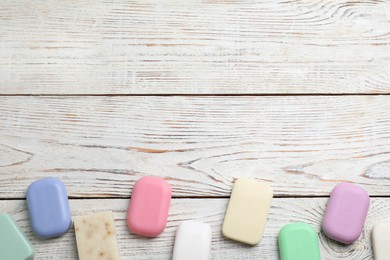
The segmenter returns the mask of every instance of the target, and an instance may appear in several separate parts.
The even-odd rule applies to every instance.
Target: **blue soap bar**
[[[66,233],[70,227],[71,223],[71,214],[66,189],[63,182],[56,178],[44,178],[31,183],[27,191],[27,202],[31,225],[34,232],[37,236],[45,238],[51,238],[60,236]]]

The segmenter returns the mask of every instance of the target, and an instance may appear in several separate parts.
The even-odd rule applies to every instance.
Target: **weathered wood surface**
[[[321,0],[201,1],[196,0],[184,1],[171,0],[121,1],[42,1],[2,0],[0,7],[0,94],[135,94],[180,93],[184,94],[301,93],[390,93],[390,2],[378,0],[354,1]]]
[[[125,220],[128,203],[128,199],[113,199],[71,200],[71,208],[73,216],[111,210],[115,212],[117,236],[122,259],[170,259],[173,248],[175,230],[179,222],[187,220],[196,220],[208,223],[212,226],[212,259],[278,259],[277,234],[282,226],[291,222],[305,222],[313,225],[316,230],[320,232],[321,219],[328,199],[322,198],[300,199],[296,198],[284,199],[280,198],[273,200],[268,222],[262,242],[254,247],[244,245],[224,238],[221,234],[221,227],[228,199],[173,199],[166,231],[159,237],[154,239],[143,238],[132,234],[128,231]],[[341,245],[325,237],[323,233],[319,232],[319,237],[321,254],[323,260],[348,259],[372,259],[370,230],[376,224],[383,221],[390,221],[390,199],[377,198],[373,200],[362,237],[352,245],[346,246]],[[25,201],[20,200],[0,201],[0,212],[7,212],[13,215],[22,229],[32,241],[37,252],[36,259],[77,259],[77,254],[73,229],[61,238],[46,240],[37,239],[33,235],[28,220]]]
[[[167,178],[173,187],[174,196],[185,197],[214,197],[229,196],[234,179],[241,176],[250,177],[267,181],[274,187],[276,196],[327,196],[335,184],[341,181],[351,181],[362,185],[372,195],[388,196],[390,187],[390,96],[347,96],[329,97],[296,96],[290,97],[60,97],[0,97],[0,198],[24,198],[26,188],[33,180],[47,176],[59,176],[67,185],[70,197],[130,197],[130,187],[143,175],[155,175]]]
[[[24,197],[28,185],[39,177],[56,176],[65,181],[70,198],[73,216],[112,209],[115,213],[122,259],[170,259],[176,227],[181,220],[193,219],[211,223],[213,231],[212,259],[278,259],[276,237],[281,227],[289,222],[301,221],[313,224],[318,231],[327,199],[317,196],[327,196],[336,183],[343,181],[355,182],[368,190],[374,197],[362,239],[350,246],[342,246],[328,239],[319,231],[322,259],[373,259],[369,233],[373,225],[390,217],[390,95],[337,96],[315,95],[286,96],[285,94],[390,94],[390,1],[375,0],[359,1],[316,0],[236,1],[164,0],[128,1],[42,1],[3,0],[0,4],[0,211],[13,215],[36,247],[38,259],[78,259],[73,230],[61,238],[50,240],[37,239],[32,234],[28,221]],[[276,195],[263,242],[259,246],[249,247],[224,239],[220,232],[223,217],[234,179],[242,176],[267,181],[273,186]],[[160,238],[147,239],[131,235],[124,222],[129,196],[135,181],[145,175],[157,175],[165,178],[172,184],[174,197],[167,229]],[[241,96],[206,96],[202,94],[237,94]],[[260,96],[256,94],[275,94],[280,96]]]

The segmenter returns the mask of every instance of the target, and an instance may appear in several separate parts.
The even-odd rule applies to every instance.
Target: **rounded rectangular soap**
[[[372,233],[372,242],[375,260],[389,260],[390,258],[390,222],[388,223],[382,223],[378,224],[373,228]]]
[[[210,255],[211,235],[211,229],[209,224],[193,221],[185,221],[180,224],[176,232],[175,242],[174,247],[173,256],[172,260],[208,260]]]
[[[223,235],[228,238],[247,244],[254,245],[260,242],[265,228],[273,194],[272,188],[267,183],[245,178],[240,178],[235,181],[225,216],[224,222],[222,228]]]
[[[155,237],[162,233],[166,226],[169,210],[171,198],[171,188],[168,182],[161,178],[150,176],[146,176],[138,180],[134,186],[128,210],[127,223],[129,228],[133,233],[148,237]]]
[[[31,183],[28,189],[26,198],[31,225],[34,232],[37,236],[44,238],[51,238],[60,236],[67,232],[71,224],[71,214],[66,189],[64,183],[58,179],[49,177],[51,178],[40,179]]]
[[[9,260],[33,260],[35,252],[31,244],[24,234],[20,229],[17,224],[12,217],[7,214],[0,214],[0,259]]]
[[[292,223],[284,226],[280,231],[278,237],[280,260],[321,260],[317,234],[311,225],[303,223]]]
[[[370,199],[366,190],[354,184],[348,183],[341,183],[336,185],[332,191],[322,222],[322,228],[325,234],[330,238],[345,244],[351,244],[359,238],[363,229],[370,203]]]

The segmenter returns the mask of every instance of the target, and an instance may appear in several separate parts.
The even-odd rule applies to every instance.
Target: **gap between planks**
[[[176,97],[174,96],[183,97],[280,97],[287,96],[285,97],[304,96],[385,96],[390,95],[390,93],[351,93],[347,92],[345,93],[259,93],[240,93],[232,94],[234,93],[226,94],[183,94],[179,93],[161,94],[108,94],[110,93],[102,94],[45,94],[16,94],[18,93],[10,94],[0,94],[0,97]]]
[[[114,200],[131,199],[131,195],[130,197],[79,197],[69,196],[68,199],[71,200]],[[331,197],[329,196],[307,196],[303,195],[301,196],[297,195],[299,196],[273,196],[273,199],[325,199]],[[198,197],[194,196],[188,197],[172,196],[172,199],[179,199],[177,200],[190,199],[196,200],[203,199],[228,199],[231,197],[227,196],[215,197],[210,196],[204,197]],[[0,201],[22,201],[27,199],[24,197],[17,197],[15,198],[0,198]],[[372,199],[383,199],[390,198],[390,195],[370,195],[371,200]]]

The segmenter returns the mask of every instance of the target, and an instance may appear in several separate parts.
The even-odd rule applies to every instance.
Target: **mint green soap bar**
[[[320,253],[319,249],[317,233],[311,225],[303,223],[292,223],[284,226],[280,231],[278,237],[279,250],[280,256],[280,260],[320,260]]]
[[[9,260],[29,260],[33,259],[34,255],[34,250],[28,239],[25,236],[16,223],[12,217],[7,214],[0,214],[0,259]]]

